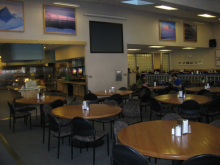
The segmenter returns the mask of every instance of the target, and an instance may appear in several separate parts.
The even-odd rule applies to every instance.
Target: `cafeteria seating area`
[[[43,127],[39,126],[32,126],[32,129],[29,128],[29,121],[26,127],[23,119],[17,119],[15,125],[15,129],[14,133],[9,127],[9,108],[6,101],[12,101],[11,93],[7,90],[1,90],[1,98],[0,103],[1,107],[0,132],[2,136],[1,141],[2,145],[0,149],[1,160],[5,165],[10,164],[18,164],[47,165],[54,164],[52,165],[65,164],[79,164],[83,165],[92,164],[93,158],[93,149],[89,147],[88,151],[84,147],[81,154],[79,147],[73,147],[73,158],[71,161],[71,147],[68,138],[64,138],[60,144],[60,148],[59,159],[57,159],[57,153],[58,149],[57,138],[54,138],[51,134],[50,141],[50,150],[48,153],[48,127],[45,128],[45,140],[42,144]],[[121,104],[118,101],[117,105],[123,109],[124,118],[117,119],[125,122],[132,126],[138,125],[133,123],[128,123],[132,120],[126,120],[126,113],[128,113],[137,107],[141,110],[141,118],[139,117],[138,123],[142,123],[148,121],[158,121],[162,119],[165,120],[175,119],[181,118],[179,111],[179,106],[174,106],[171,104],[163,104],[163,98],[161,103],[163,113],[158,112],[158,106],[156,109],[148,102],[160,102],[155,98],[163,97],[164,95],[159,95],[152,90],[153,88],[146,88],[144,87],[139,94],[139,96],[131,96],[130,95],[130,100],[124,98]],[[103,139],[105,144],[96,147],[95,164],[97,165],[110,164],[112,161],[112,149],[115,144],[120,144],[120,139],[111,138],[110,124],[105,122],[105,132],[109,133],[110,145],[110,153],[107,157],[106,147],[107,143],[105,136]],[[62,107],[75,106],[74,104],[80,104],[80,110],[81,108],[81,104],[84,98],[80,96],[66,96],[66,101],[67,105],[64,104]],[[168,159],[154,158],[146,159],[149,165],[159,164],[160,165],[170,165],[174,163],[172,160]],[[93,97],[90,106],[90,114],[84,115],[88,117],[91,115],[94,104],[106,104],[106,97],[98,97],[98,99]],[[95,119],[94,126],[96,130],[102,130],[103,128],[102,121],[102,117],[99,120]],[[207,122],[206,117],[201,118],[189,118],[190,121],[200,122],[204,124]],[[35,111],[29,111],[32,115],[32,124],[37,120]],[[40,119],[40,105],[31,105],[37,107],[38,111],[38,122]],[[171,112],[173,113],[167,117],[163,119],[163,114]],[[116,90],[115,93],[125,94],[126,91],[119,92],[121,91]],[[220,119],[220,115],[219,114],[214,117],[214,120]],[[212,99],[207,96],[203,96],[209,101]],[[186,100],[189,96],[193,94],[186,94]],[[211,122],[212,118],[209,118],[209,122]],[[170,135],[172,130],[168,130]],[[203,104],[200,98],[200,104]],[[87,96],[92,95],[90,92]],[[111,96],[110,97],[114,100],[115,98]],[[92,124],[92,120],[88,121]],[[219,132],[215,133],[219,136]],[[175,99],[177,94],[170,94],[175,95]],[[195,128],[191,129],[195,131]],[[162,139],[160,143],[163,143]],[[69,105],[71,101],[71,105]],[[46,107],[45,103],[44,107]],[[124,111],[128,110],[128,112]],[[189,115],[185,117],[191,116]]]

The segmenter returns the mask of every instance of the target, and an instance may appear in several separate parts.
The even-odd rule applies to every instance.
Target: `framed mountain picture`
[[[175,25],[176,23],[172,21],[159,20],[159,32],[160,40],[175,41],[176,41],[176,25]]]
[[[19,1],[0,1],[0,31],[9,31],[20,32],[24,32],[24,15],[23,2]]]

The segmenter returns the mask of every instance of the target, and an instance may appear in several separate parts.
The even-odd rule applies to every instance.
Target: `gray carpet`
[[[89,148],[88,152],[84,148],[82,153],[79,152],[79,148],[74,147],[73,154],[74,158],[71,160],[70,148],[69,144],[68,139],[64,139],[64,144],[61,144],[60,151],[60,157],[61,158],[57,159],[57,139],[52,137],[51,138],[51,148],[49,153],[47,147],[48,141],[47,143],[48,137],[48,129],[46,129],[45,144],[42,143],[42,128],[40,127],[33,126],[31,131],[28,123],[27,127],[25,126],[23,118],[16,121],[15,133],[12,133],[12,130],[9,129],[9,120],[7,120],[9,113],[9,109],[7,105],[7,100],[12,100],[11,96],[10,91],[5,90],[1,90],[0,93],[1,98],[0,103],[1,106],[0,111],[0,132],[4,137],[8,143],[18,156],[24,163],[26,165],[64,165],[68,164],[81,165],[88,165],[92,164],[92,148]],[[110,164],[110,160],[113,140],[110,138],[110,156],[107,156],[107,150],[106,143],[101,146],[96,148],[96,165],[106,165]],[[158,165],[171,165],[171,161],[169,160],[158,159]],[[4,159],[9,160],[2,163],[5,165],[10,165],[12,161],[8,156],[8,155],[3,158],[1,156],[0,159]],[[144,111],[144,121],[149,120],[149,109],[146,111]],[[102,125],[98,123],[95,123],[95,129],[102,129]],[[0,146],[0,152],[7,152],[1,144]],[[149,162],[149,165],[154,165],[154,158],[151,158],[151,162]],[[107,133],[109,131],[109,124],[105,124]],[[36,120],[35,117],[35,111],[32,115],[32,121]],[[68,97],[68,103],[73,97]],[[153,119],[154,120],[158,119],[155,116]],[[83,99],[78,97],[77,100]],[[106,138],[103,139],[106,141]],[[39,106],[38,109],[39,112]]]

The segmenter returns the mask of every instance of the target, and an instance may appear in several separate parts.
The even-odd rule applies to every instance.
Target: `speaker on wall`
[[[216,39],[210,39],[209,42],[209,47],[216,47],[217,46]]]

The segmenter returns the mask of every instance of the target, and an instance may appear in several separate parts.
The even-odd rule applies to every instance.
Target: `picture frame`
[[[17,32],[24,32],[25,30],[24,12],[24,6],[22,1],[15,1],[11,0],[9,1],[3,0],[5,1],[0,1],[0,10],[2,11],[0,14],[0,31]]]
[[[159,20],[159,38],[160,40],[169,41],[176,41],[176,23],[177,22],[173,21]]]
[[[45,33],[62,34],[69,34],[73,35],[76,34],[76,9],[73,7],[64,6],[56,5],[50,5],[44,4],[43,9],[44,7],[44,31]]]
[[[197,25],[195,24],[183,23],[183,32],[184,42],[197,42]]]

